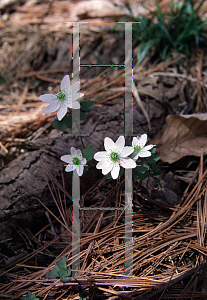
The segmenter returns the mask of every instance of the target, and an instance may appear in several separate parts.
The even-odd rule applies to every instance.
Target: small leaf
[[[142,181],[151,175],[149,174],[148,170],[146,173],[142,174],[141,178],[140,178]]]
[[[95,101],[92,101],[88,99],[86,100],[81,102],[80,105],[81,105],[80,110],[85,111],[87,111],[93,108],[95,103]]]
[[[149,169],[149,165],[148,165],[145,163],[143,163],[142,166],[144,168],[148,171]]]
[[[88,166],[84,166],[83,177],[88,170]]]
[[[66,277],[67,273],[67,270],[66,269],[63,269],[59,270],[59,277],[62,278]]]
[[[53,128],[57,128],[59,130],[66,130],[68,128],[72,128],[72,115],[68,115],[70,116],[64,116],[62,120],[61,121],[57,120],[56,119],[53,125]]]
[[[109,173],[105,175],[107,179],[111,179],[112,178],[111,173],[110,171]]]
[[[94,155],[94,152],[93,147],[94,146],[90,145],[88,147],[84,149],[82,153],[83,153],[84,158],[88,161],[92,160]]]
[[[122,176],[124,172],[124,168],[122,167],[120,167],[119,176]]]
[[[160,183],[160,180],[157,178],[153,176],[151,176],[156,183]]]
[[[67,259],[65,255],[62,256],[64,257],[60,257],[60,258],[55,264],[55,265],[54,269],[49,272],[48,274],[52,280],[53,279],[60,277],[61,279],[65,277],[69,274],[71,270],[67,269]]]
[[[80,120],[86,120],[86,116],[81,110],[80,113]]]
[[[60,271],[56,268],[54,268],[54,269],[48,272],[48,276],[49,275],[51,279],[55,279],[55,278],[59,277],[59,272],[57,271]]]
[[[153,154],[149,157],[147,157],[147,162],[153,164],[159,160],[159,157]]]
[[[134,169],[141,175],[142,175],[147,171],[149,170],[149,166],[145,164],[140,165],[142,166],[138,166]]]
[[[67,259],[64,254],[62,258],[61,256],[60,259],[54,264],[60,269],[66,269],[67,261]]]
[[[141,45],[137,53],[137,59],[138,57],[137,65],[139,65],[141,63],[148,53],[150,49],[153,45],[157,43],[157,39],[152,39],[148,41],[149,42],[143,43]]]
[[[70,267],[68,267],[68,271],[67,276],[70,276],[72,272]]]
[[[60,279],[61,282],[66,283],[70,282],[72,278],[73,277],[69,277],[67,276],[65,277]]]
[[[35,294],[34,294],[30,292],[26,293],[28,294],[22,299],[25,300],[39,300],[39,298],[36,298]]]

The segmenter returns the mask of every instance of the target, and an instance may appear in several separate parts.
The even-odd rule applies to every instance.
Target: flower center
[[[66,93],[62,91],[61,91],[57,93],[56,96],[58,100],[63,101],[66,97]]]
[[[77,157],[73,157],[72,162],[74,165],[80,165],[80,159]]]
[[[116,152],[112,151],[110,154],[110,158],[113,162],[117,162],[119,159],[119,154]]]
[[[140,151],[142,147],[138,145],[136,145],[135,147],[134,145],[134,149],[136,152],[140,152]]]

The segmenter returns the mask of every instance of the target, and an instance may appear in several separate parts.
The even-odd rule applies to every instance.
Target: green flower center
[[[119,154],[117,152],[113,152],[113,150],[110,154],[110,159],[114,162],[118,161],[119,159]]]
[[[140,151],[142,147],[138,145],[136,145],[135,147],[134,145],[134,149],[136,152],[140,152]]]
[[[62,91],[61,91],[57,93],[56,96],[58,100],[63,101],[66,97],[66,93]]]
[[[73,157],[72,161],[73,165],[80,165],[80,159],[77,157]]]

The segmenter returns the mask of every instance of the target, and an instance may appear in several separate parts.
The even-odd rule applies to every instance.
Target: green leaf
[[[95,101],[92,101],[88,99],[86,100],[81,102],[80,105],[80,107],[81,105],[80,110],[84,111],[87,111],[93,108],[95,103]]]
[[[66,283],[70,282],[72,278],[73,277],[69,277],[67,276],[65,277],[60,279],[61,282]]]
[[[137,53],[137,60],[138,58],[137,65],[139,65],[141,63],[148,53],[150,49],[153,45],[157,43],[157,39],[152,39],[148,41],[149,42],[143,43],[141,45]]]
[[[150,150],[149,151],[154,154],[156,153],[156,148],[153,148]]]
[[[28,292],[27,295],[22,299],[25,300],[39,300],[39,298],[36,298],[35,294],[34,293]]]
[[[149,166],[145,164],[140,165],[142,166],[137,166],[135,169],[136,172],[138,172],[138,174],[142,175],[147,171],[149,170]]]
[[[84,166],[83,177],[85,175],[88,170],[88,166]]]
[[[111,173],[110,171],[109,173],[105,175],[107,179],[111,179],[112,178]]]
[[[59,277],[62,278],[66,277],[67,274],[67,270],[65,269],[60,269],[59,272]]]
[[[124,168],[122,167],[120,167],[119,176],[122,176],[124,172]]]
[[[67,276],[70,276],[72,272],[70,267],[68,267],[68,271]]]
[[[86,120],[86,116],[81,110],[80,113],[80,120]]]
[[[146,157],[148,158],[146,159],[148,163],[149,163],[153,164],[159,160],[159,157],[154,154],[153,153],[150,157]]]
[[[142,181],[151,175],[150,174],[148,171],[146,173],[142,174],[141,178],[140,178]]]
[[[151,176],[156,183],[160,183],[160,180],[157,178],[153,176]]]
[[[65,255],[62,256],[64,257],[60,257],[60,258],[55,264],[55,265],[54,269],[49,272],[48,274],[52,280],[53,279],[60,277],[61,280],[65,278],[68,278],[66,279],[68,283],[69,279],[68,275],[69,277],[71,274],[71,270],[69,267],[67,270],[67,259]]]
[[[59,261],[58,261],[54,264],[60,269],[66,269],[67,263],[67,259],[65,255],[62,256],[64,257],[60,257]]]
[[[88,161],[92,160],[93,156],[94,156],[94,152],[93,147],[94,146],[90,145],[88,147],[84,149],[82,153],[83,153],[84,158]]]
[[[53,125],[53,128],[57,128],[59,130],[66,130],[68,128],[72,128],[72,115],[68,115],[70,116],[64,116],[62,120],[61,121],[57,120],[56,119]]]
[[[49,275],[51,279],[55,279],[55,278],[59,277],[59,270],[56,268],[54,268],[54,269],[48,272],[48,276]]]

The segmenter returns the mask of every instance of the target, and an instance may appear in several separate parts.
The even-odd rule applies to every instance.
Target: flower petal
[[[76,100],[84,96],[84,94],[82,93],[73,93],[73,97],[72,95],[73,100]]]
[[[96,153],[95,152],[94,158],[95,160],[100,161],[106,159],[106,156],[107,152],[105,151],[101,151]]]
[[[109,162],[105,163],[106,164],[102,167],[102,171],[103,175],[105,175],[109,173],[109,171],[110,173],[113,167],[113,163],[110,163]]]
[[[61,105],[57,112],[57,116],[59,121],[63,119],[62,118],[67,114],[67,106],[65,104],[61,104]]]
[[[72,84],[71,86],[73,93],[77,93],[78,90],[79,92],[80,88],[80,83],[81,82],[77,81],[73,83]]]
[[[67,165],[65,169],[66,172],[69,172],[75,170],[77,166],[71,165]]]
[[[119,175],[120,168],[119,164],[114,164],[113,168],[111,172],[111,175],[113,179],[117,179],[117,178]]]
[[[71,108],[75,109],[79,109],[80,107],[80,103],[77,101],[72,101],[72,107]]]
[[[46,113],[50,113],[54,112],[60,108],[60,104],[58,102],[56,103],[52,103],[47,107],[45,108],[44,112]]]
[[[77,150],[73,147],[71,147],[70,151],[73,157],[77,155]]]
[[[69,75],[65,75],[61,82],[61,90],[70,90],[70,80]]]
[[[39,99],[44,102],[48,103],[52,103],[56,98],[57,97],[53,94],[44,94],[40,96],[39,95]]]
[[[122,159],[120,164],[123,168],[128,169],[137,167],[136,166],[136,164],[134,160],[130,158],[126,158]]]
[[[123,147],[124,149],[125,144],[125,140],[124,136],[120,136],[115,143],[121,153],[122,151]]]
[[[108,162],[106,160],[102,160],[101,162],[100,160],[96,166],[97,169],[103,169]]]
[[[115,144],[111,138],[106,137],[104,140],[104,145],[105,149],[107,152],[111,149],[113,148],[117,148],[116,144]]]
[[[148,150],[152,149],[155,145],[148,145],[144,147],[143,150]]]
[[[125,146],[121,153],[121,157],[127,157],[128,156],[134,152],[134,148],[129,146]]]
[[[81,161],[81,165],[86,165],[87,161],[84,157]]]
[[[145,143],[146,145],[147,139],[147,134],[143,134],[143,136],[142,134],[140,138],[139,139],[138,137],[139,141],[140,146],[144,147]]]
[[[81,176],[82,176],[84,168],[82,165],[78,165],[80,166],[77,166],[76,170],[78,175]]]
[[[142,150],[139,154],[140,157],[150,157],[151,156],[151,152],[150,151],[146,151]]]
[[[72,155],[64,155],[60,157],[61,160],[67,163],[70,163],[71,165],[72,161]]]
[[[136,146],[139,142],[138,138],[137,137],[133,137],[132,144],[132,146]]]
[[[81,150],[78,149],[76,153],[76,155],[81,161],[82,159],[82,155]]]

